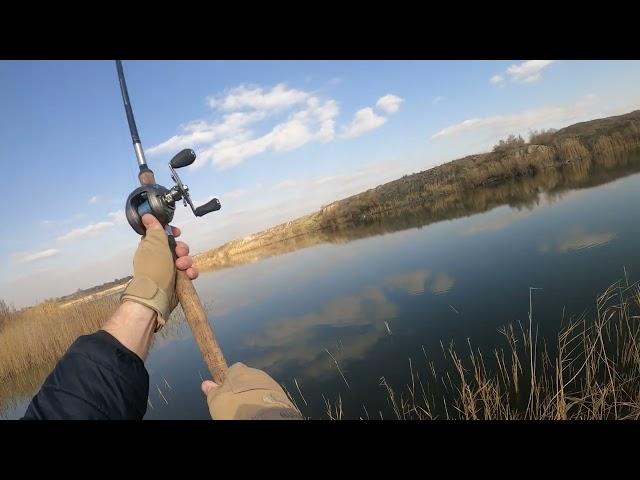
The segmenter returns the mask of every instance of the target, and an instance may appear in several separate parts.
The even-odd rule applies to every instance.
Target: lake
[[[636,209],[640,202],[640,160],[633,158],[624,166],[585,173],[575,169],[552,173],[553,183],[544,175],[474,193],[440,220],[421,214],[420,207],[343,231],[327,234],[313,246],[245,265],[201,274],[196,284],[229,365],[239,361],[267,371],[286,388],[306,417],[327,418],[327,402],[334,408],[340,404],[342,418],[395,418],[385,383],[399,396],[412,381],[412,373],[426,380],[430,373],[429,361],[443,365],[443,350],[453,343],[462,354],[469,353],[469,344],[489,353],[506,342],[497,329],[508,324],[528,323],[530,304],[540,337],[552,339],[563,321],[594,309],[596,296],[614,282],[626,276],[635,281],[640,273],[640,228]],[[210,417],[199,385],[208,373],[185,322],[175,322],[153,347],[147,362],[150,378],[149,405],[145,419],[206,419]],[[27,398],[4,415],[14,419],[23,413]]]

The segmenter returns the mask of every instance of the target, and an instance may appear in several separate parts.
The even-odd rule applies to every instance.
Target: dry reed
[[[498,330],[506,342],[505,346],[494,349],[487,358],[468,341],[468,353],[463,356],[451,345],[447,348],[441,343],[447,364],[439,373],[425,353],[425,376],[409,358],[410,383],[396,391],[383,376],[380,380],[392,417],[399,420],[461,419],[468,420],[609,420],[613,419],[636,420],[640,417],[640,289],[637,282],[631,285],[626,278],[610,286],[597,298],[592,318],[584,314],[570,321],[560,329],[552,345],[539,338],[531,311],[530,323],[517,329],[509,325]],[[326,418],[337,419],[336,404],[323,396]],[[350,418],[339,398],[339,418]]]

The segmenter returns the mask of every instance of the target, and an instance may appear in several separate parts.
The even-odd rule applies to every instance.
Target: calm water
[[[504,343],[498,327],[527,320],[530,287],[542,288],[533,292],[533,315],[543,337],[554,335],[562,319],[593,309],[596,295],[627,272],[630,279],[640,279],[638,206],[640,202],[640,164],[636,162],[616,171],[590,172],[588,177],[566,173],[551,193],[544,193],[535,182],[511,190],[504,205],[479,197],[451,210],[452,219],[424,225],[426,219],[419,212],[336,235],[335,243],[325,243],[239,267],[202,274],[196,284],[202,298],[209,303],[209,316],[229,363],[240,361],[267,371],[286,387],[307,416],[326,419],[324,397],[334,402],[340,396],[346,418],[375,417],[393,418],[381,377],[399,392],[411,379],[408,361],[426,379],[425,351],[429,359],[442,359],[441,340],[446,347],[452,340],[462,353],[468,350],[467,341],[489,352]],[[147,363],[151,378],[147,419],[209,419],[200,384],[207,372],[187,327],[183,322],[154,346]],[[23,405],[8,416],[20,416]],[[328,352],[336,358],[344,379]],[[470,214],[487,208],[485,213]]]

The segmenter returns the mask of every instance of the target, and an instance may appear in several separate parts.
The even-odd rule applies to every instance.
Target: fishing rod
[[[169,223],[173,220],[176,202],[182,200],[185,208],[188,204],[195,216],[200,217],[220,209],[221,205],[218,199],[214,198],[205,204],[195,208],[189,194],[189,189],[181,180],[176,170],[192,164],[197,157],[193,149],[185,149],[176,154],[169,162],[171,177],[175,184],[170,190],[156,183],[153,171],[148,167],[137,129],[130,101],[121,61],[116,59],[116,67],[125,110],[139,170],[138,178],[141,185],[132,192],[126,200],[125,213],[130,226],[140,235],[145,235],[145,229],[141,219],[144,214],[151,213],[159,220],[167,233],[172,252],[175,258],[175,242]],[[177,270],[176,291],[186,319],[190,327],[199,349],[215,382],[221,385],[226,375],[227,365],[199,297],[192,282],[183,271]]]

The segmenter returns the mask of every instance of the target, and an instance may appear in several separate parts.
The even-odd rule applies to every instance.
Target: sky
[[[179,170],[197,206],[215,196],[221,200],[222,210],[198,219],[179,204],[173,224],[182,228],[194,254],[311,212],[331,202],[405,175],[417,172],[472,153],[487,151],[500,139],[512,133],[527,136],[529,130],[562,126],[640,109],[640,61],[562,61],[540,60],[485,61],[123,61],[125,74],[142,144],[157,182],[171,188],[167,162],[182,148],[193,148],[198,156],[193,166]],[[114,61],[0,61],[0,157],[5,201],[2,208],[5,234],[0,238],[0,297],[19,308],[131,274],[133,253],[139,239],[124,218],[124,201],[137,184],[137,166],[120,94]]]

